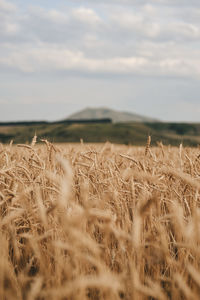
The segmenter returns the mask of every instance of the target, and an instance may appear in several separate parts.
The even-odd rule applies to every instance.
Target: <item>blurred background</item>
[[[144,117],[141,121],[153,120],[165,122],[187,122],[198,123],[200,114],[199,86],[200,76],[200,1],[172,0],[113,0],[105,1],[85,0],[61,1],[41,0],[30,1],[20,0],[0,0],[0,122],[41,120],[48,121],[58,121],[63,120],[85,109],[97,109],[96,115],[103,118],[112,118],[108,113],[99,115],[99,109],[112,110],[120,112],[127,112]],[[194,134],[191,128],[186,134]],[[91,118],[90,114],[85,114],[85,118]]]

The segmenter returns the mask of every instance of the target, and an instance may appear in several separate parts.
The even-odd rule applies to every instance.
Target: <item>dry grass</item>
[[[22,299],[33,300],[114,299],[199,299],[200,287],[200,158],[198,149],[165,147],[161,144],[156,148],[146,149],[141,147],[115,146],[108,143],[104,145],[66,145],[53,145],[44,140],[44,145],[38,145],[35,138],[31,145],[0,146],[0,300]]]

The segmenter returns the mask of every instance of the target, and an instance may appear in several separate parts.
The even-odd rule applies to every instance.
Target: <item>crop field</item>
[[[181,299],[199,299],[200,289],[200,148],[192,148],[164,146],[161,142],[155,147],[150,147],[150,139],[145,147],[139,147],[109,144],[52,144],[45,140],[39,145],[34,136],[32,144],[0,145],[0,300],[83,300],[87,299],[98,300],[102,299],[106,300]]]

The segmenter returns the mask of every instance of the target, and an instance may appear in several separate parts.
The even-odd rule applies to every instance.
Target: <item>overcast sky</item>
[[[164,120],[177,121],[200,121],[200,0],[94,0],[58,0],[36,0],[32,1],[22,0],[0,0],[0,121],[41,119],[52,120],[61,119],[76,111],[86,107],[108,107],[125,111],[130,111]]]

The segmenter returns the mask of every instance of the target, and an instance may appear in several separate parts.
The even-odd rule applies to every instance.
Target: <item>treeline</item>
[[[104,118],[100,119],[86,119],[68,120],[64,120],[51,122],[45,121],[28,121],[10,122],[0,122],[0,126],[31,126],[38,125],[38,126],[42,125],[46,125],[67,124],[91,124],[89,123],[95,124],[93,123],[99,124],[112,123],[112,119],[108,118]]]

